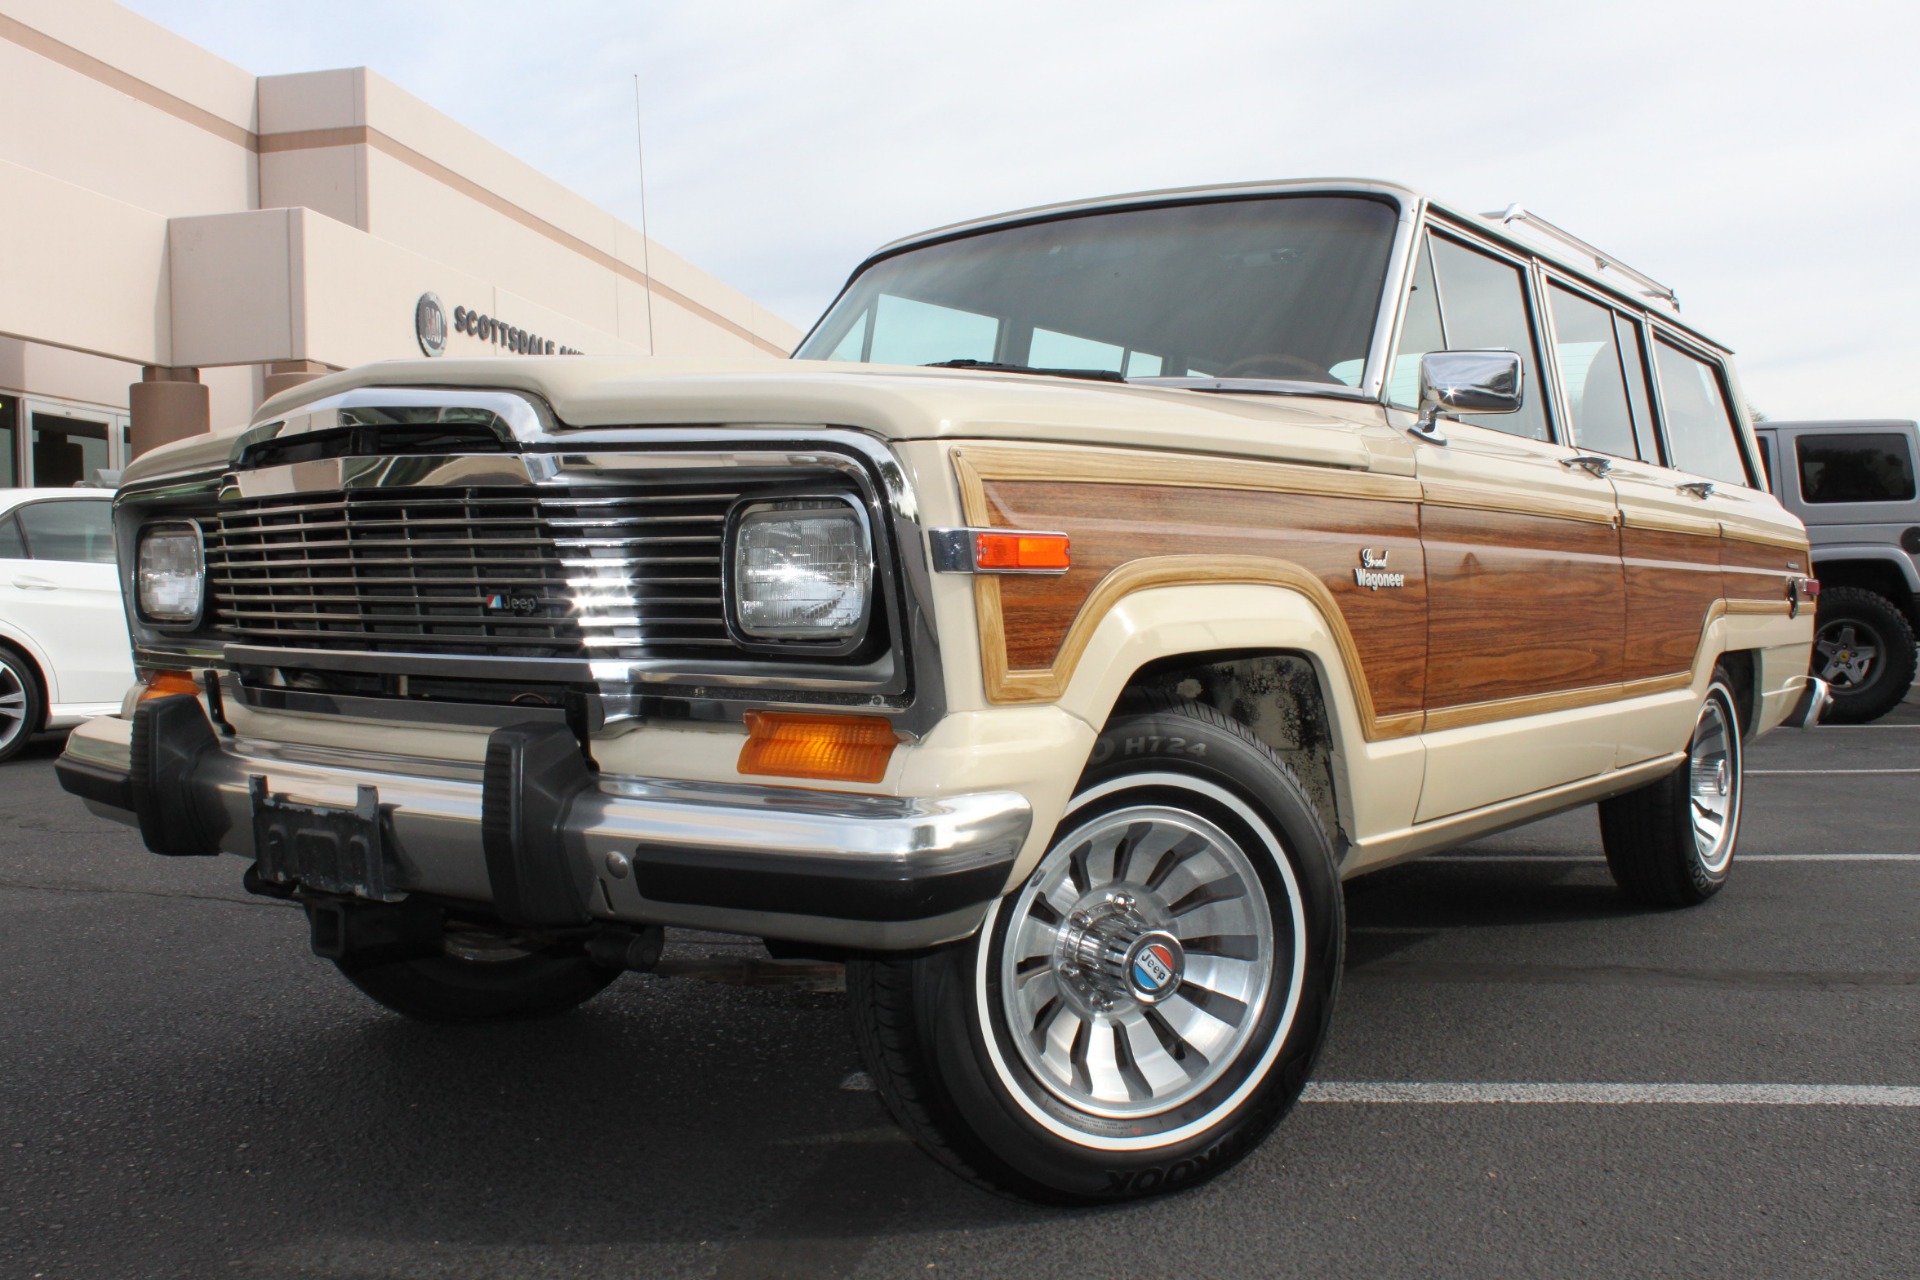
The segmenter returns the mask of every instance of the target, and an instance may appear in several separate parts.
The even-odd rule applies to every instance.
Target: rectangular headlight
[[[201,619],[204,595],[204,561],[198,528],[182,522],[151,525],[140,533],[136,562],[137,597],[140,615],[151,621],[170,625],[194,625]]]
[[[865,629],[871,593],[873,556],[863,511],[846,501],[828,498],[756,503],[741,512],[734,529],[731,571],[734,617],[739,631],[749,638],[769,640],[847,641],[859,637]]]

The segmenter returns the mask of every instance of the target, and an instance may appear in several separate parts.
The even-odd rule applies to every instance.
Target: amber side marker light
[[[739,773],[850,782],[875,783],[881,781],[899,738],[890,722],[880,717],[748,711],[744,718],[749,732],[737,765]]]
[[[975,567],[983,571],[1002,570],[1067,570],[1070,566],[1070,540],[1065,534],[1005,533],[984,531],[976,534],[975,551]]]
[[[180,694],[200,695],[201,687],[191,674],[183,671],[161,670],[147,673],[144,689],[137,700],[142,702],[152,699]]]

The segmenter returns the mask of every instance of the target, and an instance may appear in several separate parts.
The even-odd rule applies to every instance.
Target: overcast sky
[[[364,64],[633,224],[640,223],[632,76],[639,74],[646,130],[648,217],[653,238],[805,328],[868,250],[900,235],[958,219],[1067,198],[1195,183],[1349,174],[1401,181],[1477,211],[1520,202],[1678,289],[1688,318],[1734,348],[1751,403],[1773,417],[1920,416],[1920,321],[1909,298],[1920,286],[1915,210],[1920,208],[1920,5],[1908,3],[1493,3],[1480,0],[1134,3],[685,0],[342,0],[298,5],[242,0],[130,0],[131,7],[258,75]]]

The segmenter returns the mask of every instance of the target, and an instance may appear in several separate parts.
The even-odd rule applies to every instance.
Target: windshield
[[[1397,215],[1391,203],[1362,197],[1314,195],[1229,200],[1080,215],[969,235],[888,256],[861,273],[796,354],[796,358],[920,365],[959,362],[1107,372],[1132,377],[1217,377],[1359,384],[1379,306]]]

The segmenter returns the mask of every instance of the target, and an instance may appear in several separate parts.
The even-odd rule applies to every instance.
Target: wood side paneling
[[[1427,702],[1429,710],[1619,684],[1621,680],[1625,617],[1618,530],[1612,523],[1433,505],[1422,508],[1430,609]]]
[[[1129,562],[1167,557],[1248,557],[1299,566],[1325,587],[1352,636],[1375,714],[1393,718],[1422,710],[1425,667],[1425,598],[1417,510],[1412,503],[1263,491],[1179,488],[1159,485],[980,478],[981,495],[995,526],[1063,530],[1072,538],[1073,570],[1058,576],[1007,576],[996,579],[1007,665],[1013,672],[1048,670],[1059,660],[1071,628],[1100,583]],[[1353,579],[1362,546],[1387,552],[1389,569],[1407,574],[1405,587],[1369,590]]]
[[[1786,599],[1787,582],[1790,577],[1811,576],[1810,558],[1805,549],[1727,537],[1720,540],[1719,557],[1723,593],[1728,600],[1782,601]]]
[[[1691,671],[1709,612],[1722,597],[1717,528],[1711,535],[1629,526],[1622,531],[1627,594],[1627,624],[1624,679],[1634,681]]]

